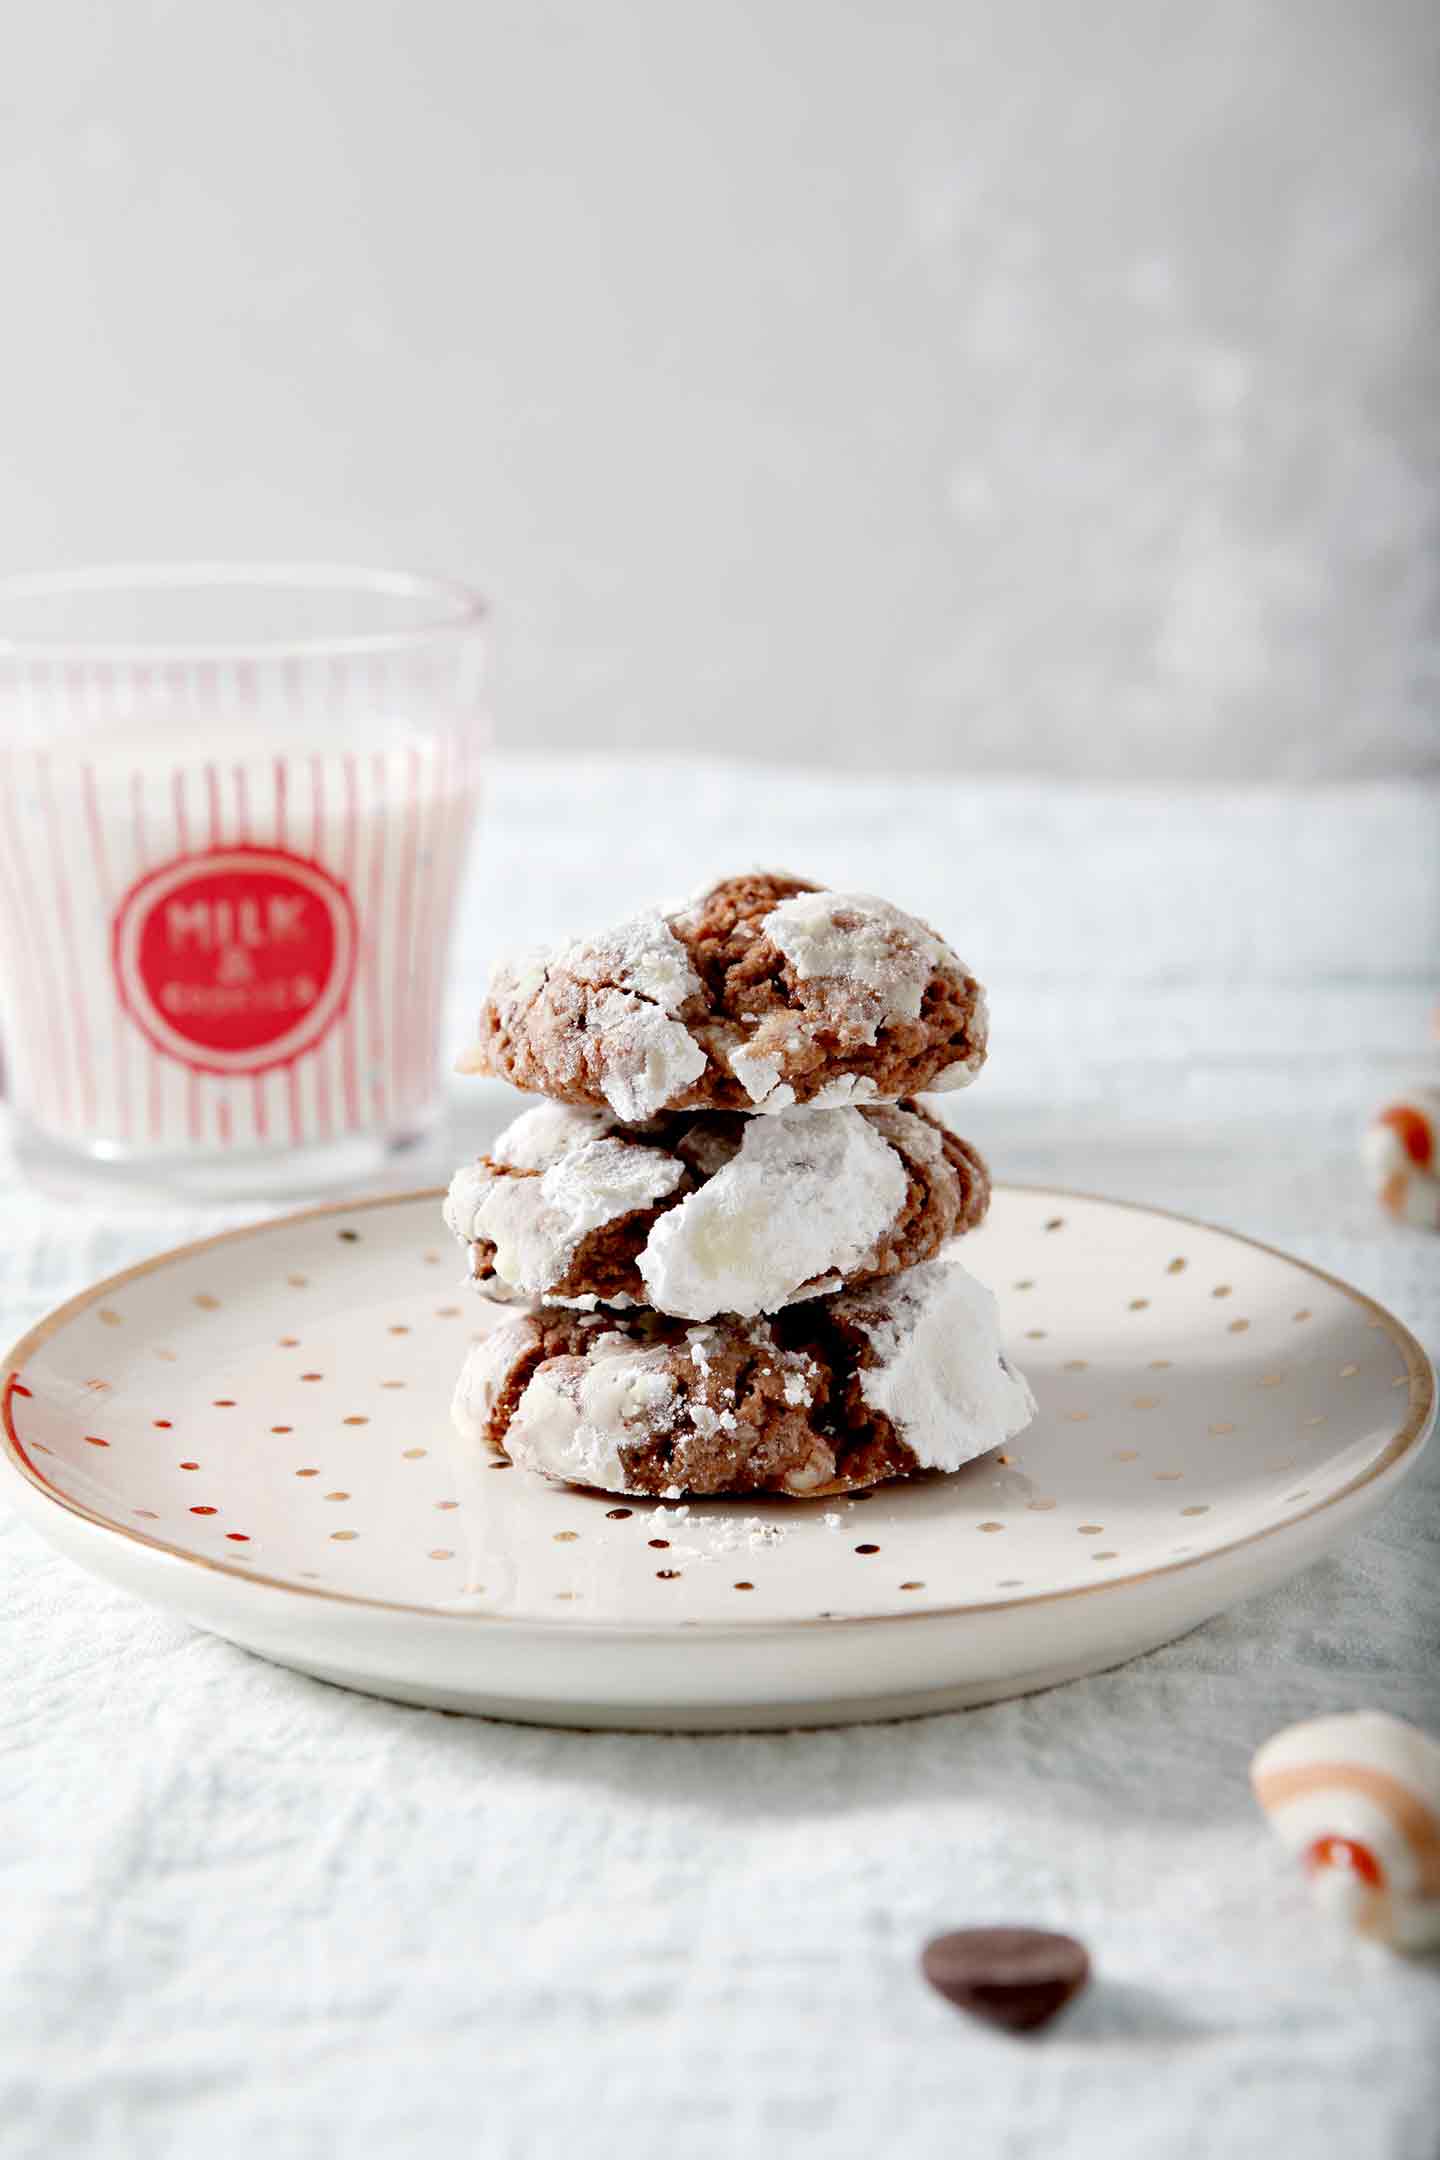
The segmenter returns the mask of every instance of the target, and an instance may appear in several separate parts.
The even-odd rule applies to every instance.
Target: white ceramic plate
[[[1032,1379],[1041,1414],[1003,1456],[842,1502],[709,1502],[664,1509],[551,1486],[504,1465],[456,1474],[447,1402],[465,1348],[492,1311],[467,1288],[432,1192],[311,1211],[180,1249],[98,1284],[33,1328],[6,1361],[2,1487],[28,1520],[79,1562],[247,1648],[327,1680],[412,1702],[547,1723],[692,1729],[840,1722],[981,1703],[1093,1672],[1157,1645],[1314,1559],[1383,1503],[1415,1460],[1433,1419],[1434,1375],[1409,1332],[1359,1293],[1269,1249],[1176,1217],[1093,1198],[1001,1187],[985,1230],[964,1240],[964,1261],[1000,1294],[1009,1351]]]

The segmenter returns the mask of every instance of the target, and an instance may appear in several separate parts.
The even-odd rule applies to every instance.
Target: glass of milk
[[[0,581],[0,1017],[8,1105],[19,1158],[43,1181],[167,1189],[177,1196],[213,1198],[302,1194],[370,1176],[433,1123],[441,1097],[440,1038],[448,951],[485,744],[481,683],[487,616],[477,595],[445,581],[351,569],[205,567],[118,570]]]

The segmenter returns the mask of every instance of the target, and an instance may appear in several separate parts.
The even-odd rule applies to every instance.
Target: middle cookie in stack
[[[486,1156],[456,1173],[444,1209],[483,1295],[527,1306],[473,1348],[455,1395],[460,1434],[547,1476],[623,1494],[825,1493],[857,1488],[923,1468],[952,1469],[1001,1444],[1033,1414],[1028,1388],[1002,1356],[991,1294],[939,1252],[985,1216],[990,1184],[981,1157],[913,1099],[754,1112],[636,1105],[628,1079],[621,1093],[628,1121],[598,1104],[549,1100],[515,1118]],[[538,1038],[549,1062],[526,1080],[573,1087],[576,1057],[528,1017],[579,971],[573,950],[534,968],[525,1010],[492,1004],[486,1065],[510,1072]],[[842,939],[821,1024],[833,1044],[837,994],[855,994]],[[957,980],[969,981],[931,933],[886,909],[886,960],[902,926],[932,940]],[[766,964],[765,921],[756,920],[740,958]],[[792,1016],[786,1047],[803,1059],[806,1047]],[[778,901],[743,892],[755,919]],[[662,934],[658,917],[646,932],[647,956]],[[864,904],[845,900],[842,932]],[[590,1021],[589,1058],[606,1047]],[[954,1056],[937,1041],[930,1065]],[[862,992],[873,997],[874,951]]]

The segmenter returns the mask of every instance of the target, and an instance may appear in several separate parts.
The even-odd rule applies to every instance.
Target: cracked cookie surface
[[[798,1498],[857,1488],[924,1469],[952,1470],[1012,1438],[1035,1412],[1029,1388],[1001,1354],[995,1298],[957,1264],[936,1261],[866,1287],[800,1304],[770,1318],[691,1324],[647,1311],[578,1313],[544,1307],[519,1313],[473,1347],[456,1391],[452,1416],[465,1443],[494,1450],[547,1477],[615,1493],[664,1495],[768,1492]]]
[[[492,1073],[554,1100],[602,1108],[631,1123],[677,1108],[780,1112],[796,1104],[820,1108],[883,1102],[968,1085],[984,1061],[988,1023],[983,988],[946,944],[917,919],[874,896],[827,891],[787,874],[757,873],[723,879],[685,908],[641,914],[607,932],[500,964],[481,1010],[477,1041],[460,1062],[464,1070]]]
[[[445,1220],[469,1251],[473,1279],[488,1296],[557,1302],[645,1304],[670,1315],[705,1320],[726,1312],[748,1317],[929,1261],[952,1236],[977,1226],[989,1205],[989,1177],[980,1155],[916,1102],[826,1111],[795,1109],[763,1119],[722,1112],[673,1113],[627,1128],[601,1111],[548,1103],[525,1112],[500,1134],[488,1155],[456,1172],[445,1203]]]

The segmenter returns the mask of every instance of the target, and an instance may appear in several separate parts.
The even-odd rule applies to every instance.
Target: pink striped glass
[[[97,572],[0,582],[0,1005],[8,1098],[19,1157],[41,1179],[102,1189],[134,1185],[208,1198],[302,1193],[367,1177],[432,1124],[440,1098],[439,1058],[447,953],[478,787],[484,611],[475,594],[441,581],[347,569],[202,567]]]

